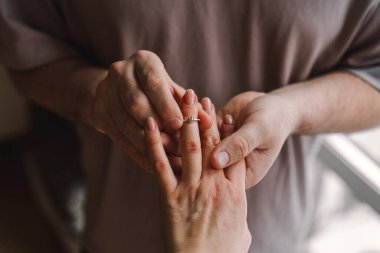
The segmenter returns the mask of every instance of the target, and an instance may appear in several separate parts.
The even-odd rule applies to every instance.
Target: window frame
[[[362,201],[367,203],[380,215],[380,166],[374,161],[344,134],[331,134],[323,137],[322,144],[317,156],[326,166],[330,168],[343,179],[352,190],[355,195]]]

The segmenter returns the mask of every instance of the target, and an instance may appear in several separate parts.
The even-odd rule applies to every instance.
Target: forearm
[[[292,85],[270,92],[286,99],[292,104],[294,110],[296,121],[294,133],[298,133],[309,134],[327,132],[346,132],[359,130],[372,127],[380,124],[380,92],[375,89],[362,80],[348,73],[340,72],[336,72],[297,84]]]
[[[91,66],[80,59],[72,58],[47,64],[41,67],[27,71],[21,71],[9,70],[10,75],[14,83],[22,94],[36,103],[69,119],[89,125],[91,125],[91,109],[94,98],[96,94],[97,86],[105,77],[107,73],[106,70]]]

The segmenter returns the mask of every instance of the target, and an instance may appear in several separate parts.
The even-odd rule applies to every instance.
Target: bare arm
[[[10,75],[14,83],[21,93],[36,103],[71,120],[77,121],[88,125],[92,125],[91,120],[90,113],[98,85],[107,75],[107,70],[92,66],[80,59],[76,58],[68,58],[68,59],[57,61],[29,71],[21,71],[9,70]]]
[[[297,123],[294,130],[295,133],[304,133],[309,134],[331,132],[347,132],[360,130],[372,127],[380,124],[380,92],[362,80],[351,74],[343,72],[336,72],[301,83],[288,86],[284,88],[276,90],[272,94],[285,98],[296,107],[295,113],[297,117]]]

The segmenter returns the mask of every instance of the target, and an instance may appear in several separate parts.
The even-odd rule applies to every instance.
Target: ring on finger
[[[195,116],[190,115],[184,120],[183,121],[188,123],[191,124],[189,123],[200,121],[200,119],[193,117]]]

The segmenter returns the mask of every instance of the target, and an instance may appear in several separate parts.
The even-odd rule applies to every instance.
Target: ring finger
[[[201,147],[199,133],[198,123],[195,121],[190,121],[184,123],[181,129],[180,140],[180,144],[182,155],[182,160],[183,168],[182,177],[183,181],[193,185],[198,183],[201,177],[202,173],[202,164]],[[198,111],[197,98],[193,90],[187,90],[185,94],[182,99],[181,108],[184,119],[189,119],[189,117],[193,117],[196,119],[198,116]]]

